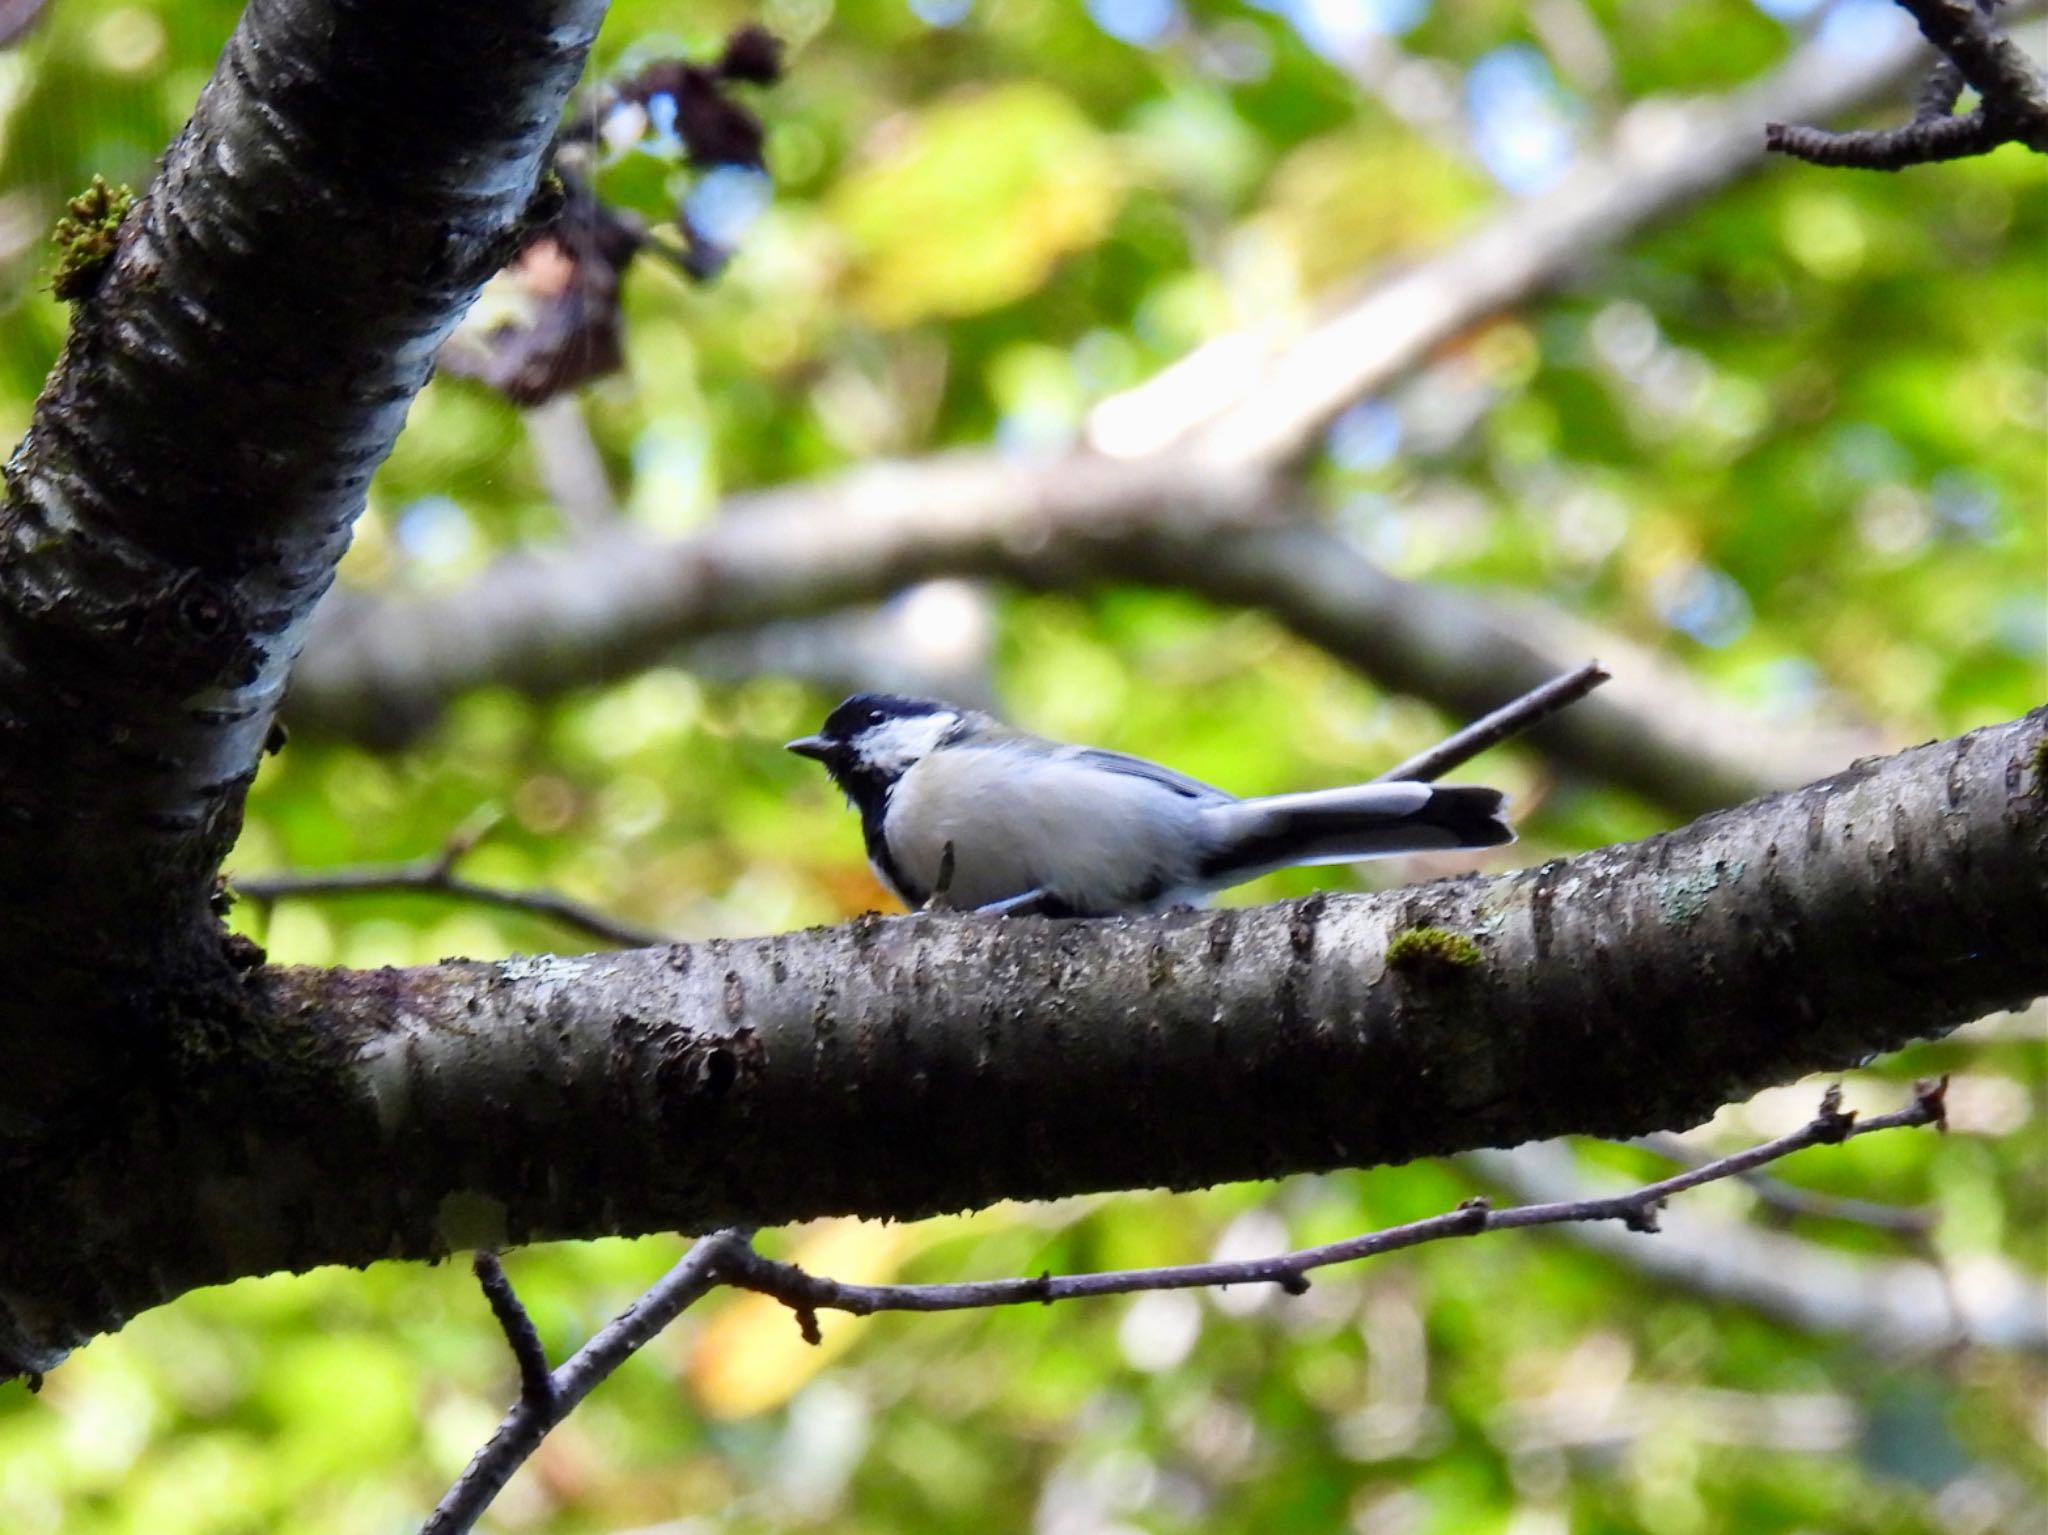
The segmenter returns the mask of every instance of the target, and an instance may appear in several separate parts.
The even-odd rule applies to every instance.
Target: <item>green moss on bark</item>
[[[1483,957],[1480,947],[1471,938],[1442,927],[1425,926],[1406,929],[1396,934],[1387,947],[1384,961],[1389,969],[1410,976],[1452,976],[1479,966]]]
[[[96,174],[89,188],[69,201],[67,214],[58,220],[51,237],[58,254],[52,276],[52,290],[57,297],[71,302],[89,296],[115,253],[119,229],[134,204],[135,194],[127,185],[112,185]]]

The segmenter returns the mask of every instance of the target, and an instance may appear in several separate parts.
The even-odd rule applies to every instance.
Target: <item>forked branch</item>
[[[1918,1084],[1912,1101],[1898,1111],[1863,1119],[1842,1108],[1839,1085],[1827,1088],[1814,1119],[1791,1133],[1618,1195],[1498,1208],[1475,1198],[1445,1213],[1328,1244],[1257,1258],[1054,1277],[1048,1274],[952,1284],[852,1285],[759,1254],[743,1229],[720,1231],[700,1240],[666,1277],[558,1370],[535,1377],[538,1340],[492,1255],[478,1255],[477,1272],[521,1366],[522,1396],[423,1527],[423,1535],[451,1535],[468,1530],[546,1434],[586,1394],[691,1304],[720,1285],[766,1294],[790,1307],[806,1340],[819,1342],[817,1312],[828,1309],[864,1316],[886,1311],[933,1312],[969,1310],[1155,1291],[1270,1283],[1293,1295],[1304,1293],[1317,1270],[1443,1240],[1501,1230],[1616,1220],[1638,1232],[1656,1232],[1658,1211],[1670,1197],[1705,1184],[1745,1175],[1802,1150],[1880,1131],[1930,1125],[1943,1128],[1946,1079]]]

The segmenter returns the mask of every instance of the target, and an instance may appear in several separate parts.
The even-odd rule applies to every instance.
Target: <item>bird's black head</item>
[[[879,799],[912,766],[954,735],[969,721],[972,712],[938,700],[883,694],[860,694],[850,697],[831,712],[819,733],[789,742],[786,749],[821,762],[850,799],[866,811],[869,798]]]

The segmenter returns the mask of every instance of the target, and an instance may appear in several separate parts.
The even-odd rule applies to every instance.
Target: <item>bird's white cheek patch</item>
[[[859,739],[859,753],[870,764],[883,772],[901,772],[928,756],[958,720],[958,716],[948,711],[935,714],[888,720],[863,732]]]

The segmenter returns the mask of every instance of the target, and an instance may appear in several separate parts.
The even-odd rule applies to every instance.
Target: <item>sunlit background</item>
[[[768,175],[687,169],[660,114],[605,155],[602,193],[653,218],[675,203],[736,258],[706,286],[651,258],[627,273],[624,370],[530,412],[468,379],[436,378],[371,491],[342,582],[385,591],[456,590],[510,547],[572,542],[612,518],[664,536],[704,524],[726,493],[961,444],[1038,454],[1074,443],[1093,409],[1217,336],[1300,322],[1318,300],[1416,262],[1516,200],[1541,199],[1646,95],[1730,92],[1812,39],[1848,62],[1911,24],[1881,0],[968,0],[618,0],[593,78],[666,56],[711,57],[734,24],[759,18],[790,45],[784,83],[747,96],[766,122]],[[834,1325],[809,1349],[785,1311],[751,1296],[707,1302],[561,1427],[488,1517],[500,1531],[1307,1532],[1994,1532],[2048,1523],[2042,1011],[2037,1005],[1854,1073],[1851,1105],[1890,1108],[1916,1073],[1955,1071],[1953,1135],[1890,1134],[1807,1155],[1785,1172],[1798,1185],[1940,1216],[1932,1228],[1773,1211],[1740,1185],[1690,1196],[1708,1253],[1735,1253],[1811,1304],[1744,1296],[1712,1264],[1646,1269],[1643,1236],[1594,1252],[1568,1234],[1489,1236],[1328,1274],[1302,1299],[1244,1291]],[[1775,163],[1573,272],[1558,295],[1477,327],[1335,422],[1306,473],[1318,515],[1394,574],[1569,612],[1621,655],[1659,652],[1747,710],[1759,733],[1824,716],[1894,747],[2015,715],[2041,701],[2048,541],[2048,162],[2011,147],[1987,159],[1886,177]],[[488,884],[551,889],[676,937],[770,933],[883,907],[848,814],[817,769],[778,750],[856,684],[943,690],[1045,732],[1143,753],[1244,793],[1365,778],[1459,723],[1382,688],[1265,618],[1138,586],[1058,595],[948,579],[864,610],[700,641],[626,681],[546,699],[482,690],[402,747],[369,747],[302,729],[264,768],[232,868],[241,875],[410,860],[482,832],[462,871]],[[484,1439],[516,1388],[510,1360],[463,1264],[277,1277],[189,1297],[80,1352],[36,1396],[0,1387],[0,1532],[406,1531]],[[139,187],[193,103],[239,7],[60,0],[0,58],[0,438],[19,437],[67,322],[48,289],[50,225],[95,172]],[[1526,1175],[1499,1161],[1437,1164],[1168,1196],[1109,1196],[900,1227],[827,1222],[769,1243],[850,1280],[1034,1273],[1253,1254],[1435,1212]],[[535,918],[411,895],[243,904],[235,917],[278,961],[369,966],[556,949],[579,942]],[[1278,875],[1231,895],[1245,901],[1525,863],[1663,829],[1682,816],[1508,748],[1463,771],[1515,794],[1524,840],[1474,863],[1414,861]],[[535,1248],[507,1263],[558,1359],[674,1260],[676,1238]],[[1813,1083],[1728,1110],[1692,1144],[1728,1146],[1805,1120]],[[1642,1147],[1580,1146],[1561,1171],[1587,1185],[1670,1165]]]

